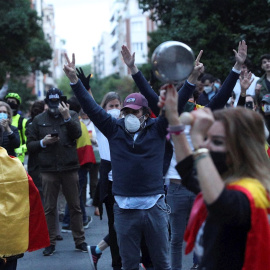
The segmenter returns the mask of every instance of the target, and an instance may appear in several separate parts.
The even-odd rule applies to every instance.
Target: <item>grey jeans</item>
[[[164,197],[161,197],[152,208],[140,210],[141,209],[121,209],[115,202],[114,207],[114,214],[115,222],[114,224],[117,235],[117,240],[124,270],[138,270],[140,261],[140,247],[142,235],[144,235],[147,247],[155,270],[170,270],[169,255],[169,244],[168,221],[168,212]]]

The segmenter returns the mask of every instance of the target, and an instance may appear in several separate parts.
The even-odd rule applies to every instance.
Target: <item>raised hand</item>
[[[65,104],[64,102],[60,102],[58,107],[59,111],[64,119],[67,120],[70,118],[69,108],[69,104]]]
[[[202,144],[207,134],[208,129],[211,127],[214,122],[214,118],[212,113],[210,109],[208,108],[203,108],[203,109],[192,111],[191,114],[193,117],[192,125],[191,128],[190,133],[193,145],[195,149],[199,148]]]
[[[126,65],[130,68],[134,67],[135,63],[135,51],[131,56],[131,54],[128,48],[126,47],[128,46],[123,45],[122,48],[121,53],[124,61]]]
[[[235,67],[237,70],[240,70],[242,65],[245,61],[247,56],[247,46],[245,41],[243,40],[244,41],[240,41],[238,46],[238,50],[239,51],[233,50],[235,55],[236,62]]]
[[[188,83],[189,82],[193,84],[196,84],[198,78],[204,71],[204,67],[203,63],[200,62],[201,57],[203,53],[203,50],[201,50],[198,55],[195,61],[194,68],[188,79]]]
[[[80,69],[76,68],[77,74],[77,76],[81,81],[84,86],[87,90],[91,89],[90,83],[90,79],[92,74],[90,74],[86,77],[81,67],[79,68]]]
[[[164,105],[166,107],[165,111],[165,115],[170,125],[178,125],[179,123],[179,118],[177,106],[178,106],[178,95],[174,85],[170,84],[166,84],[161,87],[159,99],[158,106],[159,107],[162,109],[164,109]]]
[[[78,78],[76,74],[75,61],[75,55],[73,52],[72,57],[72,61],[70,61],[70,60],[66,53],[65,52],[65,56],[67,63],[68,64],[65,64],[63,69],[66,75],[69,79],[71,83],[76,83],[78,82]]]
[[[245,72],[241,72],[239,79],[240,81],[241,91],[242,93],[246,93],[247,89],[249,88],[252,83],[254,79],[254,77],[251,81],[252,74],[251,72],[243,71]]]

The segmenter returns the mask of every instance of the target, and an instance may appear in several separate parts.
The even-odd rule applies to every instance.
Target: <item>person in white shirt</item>
[[[255,90],[256,84],[259,79],[259,77],[258,77],[253,74],[252,75],[251,80],[253,80],[251,84],[248,89],[247,88],[246,95],[256,96],[255,95]],[[236,107],[240,96],[241,92],[240,80],[238,79],[234,88],[233,91],[235,94],[234,107]],[[249,59],[246,59],[244,63],[241,68],[241,75],[240,75],[241,77],[243,73],[246,72],[248,73],[250,68],[251,63]]]

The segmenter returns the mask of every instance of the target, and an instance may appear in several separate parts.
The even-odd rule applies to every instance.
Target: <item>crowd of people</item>
[[[23,164],[25,153],[28,153],[28,172],[33,179],[43,205],[48,233],[47,240],[37,248],[45,247],[42,255],[50,257],[56,250],[56,241],[62,239],[58,208],[59,192],[63,193],[67,203],[61,231],[71,231],[75,242],[75,249],[89,253],[93,267],[98,270],[98,263],[104,250],[110,248],[113,269],[136,270],[141,269],[182,270],[183,241],[187,241],[185,253],[193,252],[193,264],[190,269],[244,269],[249,270],[270,269],[270,230],[268,216],[270,205],[269,195],[270,185],[270,135],[270,53],[261,56],[261,68],[265,73],[260,79],[250,72],[246,41],[239,41],[238,50],[234,50],[235,63],[224,82],[205,72],[203,62],[203,50],[198,53],[192,73],[182,85],[165,84],[159,90],[159,96],[135,64],[135,55],[123,44],[121,54],[140,93],[129,94],[123,101],[117,92],[110,92],[105,95],[100,106],[95,102],[90,85],[90,76],[86,77],[81,69],[76,69],[74,53],[71,60],[66,54],[65,74],[75,95],[67,101],[61,90],[54,88],[48,89],[45,101],[36,101],[32,106],[30,119],[25,119],[17,112],[22,100],[17,93],[9,92],[6,83],[0,92],[4,99],[0,103],[1,147],[6,149],[8,155],[17,157]],[[102,219],[104,203],[108,218],[108,234],[95,245],[87,245],[84,232],[92,220],[85,212],[87,177],[90,173],[90,195],[97,215]],[[16,269],[18,255],[4,252],[0,249],[0,267],[4,269]],[[8,268],[8,262],[16,262]]]

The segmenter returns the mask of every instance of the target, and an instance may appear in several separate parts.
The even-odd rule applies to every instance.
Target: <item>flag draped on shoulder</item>
[[[0,257],[5,257],[17,255],[25,252],[26,251],[33,251],[50,245],[48,231],[45,217],[39,193],[31,178],[27,173],[24,167],[18,158],[12,157],[8,155],[5,149],[0,147],[0,225]]]
[[[251,215],[251,228],[248,233],[247,237],[243,270],[253,270],[270,269],[270,228],[268,220],[268,216],[270,205],[268,193],[261,183],[257,179],[247,178],[243,178],[234,182],[233,182],[226,186],[227,189],[240,191],[246,195],[250,203]],[[207,209],[203,199],[202,193],[199,193],[194,202],[191,212],[189,221],[185,232],[184,239],[187,243],[185,253],[187,254],[192,251],[195,243],[197,233],[203,223],[207,217]]]

